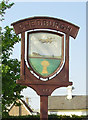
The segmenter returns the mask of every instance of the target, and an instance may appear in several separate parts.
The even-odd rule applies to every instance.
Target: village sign
[[[55,18],[49,17],[31,17],[33,18],[29,18],[18,21],[12,24],[16,33],[17,34],[21,34],[21,59],[20,76],[20,80],[17,80],[18,85],[19,84],[28,86],[34,89],[40,97],[40,116],[41,120],[45,119],[47,120],[48,118],[48,98],[55,89],[61,87],[66,87],[73,84],[69,80],[69,36],[76,38],[79,28],[79,27],[73,24],[63,20]],[[25,58],[25,32],[27,32],[27,58]]]

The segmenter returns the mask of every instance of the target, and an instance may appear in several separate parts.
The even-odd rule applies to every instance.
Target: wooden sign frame
[[[41,120],[45,119],[48,120],[48,96],[50,96],[55,89],[58,88],[62,87],[66,87],[73,84],[71,83],[73,82],[69,82],[69,36],[76,38],[77,35],[79,30],[79,27],[73,24],[63,20],[55,18],[49,17],[32,17],[34,18],[29,18],[18,21],[12,24],[17,35],[21,33],[21,59],[20,76],[20,80],[17,80],[17,83],[22,85],[26,85],[26,86],[30,87],[36,91],[39,96],[40,94],[40,116]],[[43,81],[35,77],[35,73],[31,73],[31,70],[29,70],[26,64],[25,59],[25,32],[31,30],[39,30],[41,29],[45,29],[53,31],[51,30],[53,30],[57,32],[58,35],[58,32],[61,32],[65,34],[65,62],[62,69],[61,70],[56,76],[51,79],[47,78],[49,79],[47,81]]]

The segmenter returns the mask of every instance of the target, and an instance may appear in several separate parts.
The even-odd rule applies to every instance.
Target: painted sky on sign
[[[59,56],[60,58],[61,54],[62,46],[61,41],[62,43],[62,37],[60,37],[60,36],[49,33],[34,33],[33,35],[33,33],[29,35],[29,42],[30,40],[29,45],[29,51],[31,55],[34,53],[39,54],[41,56],[45,55],[46,56],[51,56],[49,57],[56,56],[56,57]]]
[[[16,21],[22,19],[34,16],[49,16],[65,20],[79,26],[80,28],[79,32],[77,36],[76,40],[70,37],[70,53],[69,57],[70,67],[70,72],[69,77],[71,82],[72,80],[74,88],[73,93],[74,94],[78,95],[81,94],[86,94],[86,3],[84,2],[17,2],[11,9],[7,10],[6,14],[5,15],[5,19],[3,23],[3,27],[7,25],[11,26],[11,23]],[[24,96],[29,96],[31,99],[31,104],[34,109],[40,108],[39,107],[39,98],[33,90],[29,88],[28,88],[23,91]],[[16,44],[13,51],[13,56],[10,57],[14,58],[18,58],[20,61],[20,43],[18,44]],[[67,93],[66,88],[60,88],[56,90],[55,90],[52,95],[66,95]],[[34,101],[36,102],[33,102]]]

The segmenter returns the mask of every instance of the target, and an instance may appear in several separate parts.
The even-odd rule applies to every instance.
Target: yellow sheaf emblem
[[[44,61],[41,62],[41,64],[43,67],[42,73],[45,74],[47,74],[48,73],[47,68],[49,66],[49,62],[44,60]]]

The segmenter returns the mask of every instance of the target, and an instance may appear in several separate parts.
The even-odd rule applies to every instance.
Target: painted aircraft
[[[52,39],[55,39],[51,37],[47,37],[47,39],[39,39],[39,41],[41,41],[43,43],[51,43],[55,40]]]

